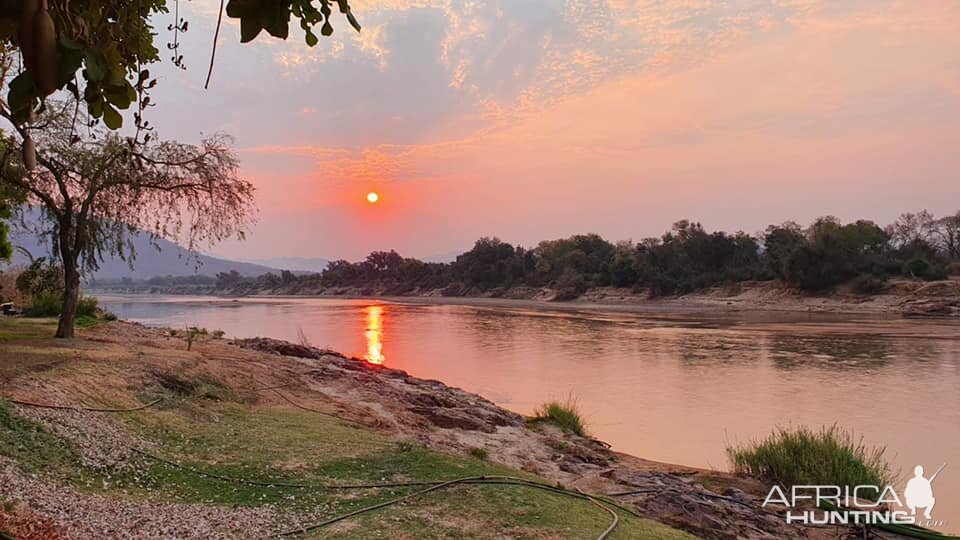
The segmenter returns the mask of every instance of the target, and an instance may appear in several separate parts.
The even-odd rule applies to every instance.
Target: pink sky
[[[254,45],[238,45],[238,27],[230,22],[223,31],[211,90],[201,90],[216,4],[189,2],[191,30],[183,37],[188,71],[164,68],[153,116],[162,137],[196,140],[202,132],[224,130],[238,137],[244,175],[258,186],[259,221],[245,241],[214,246],[213,253],[241,259],[294,256],[356,259],[375,249],[395,249],[409,256],[429,256],[468,248],[477,237],[494,235],[521,245],[581,232],[596,232],[612,240],[657,236],[679,218],[694,218],[709,228],[752,231],[789,219],[805,223],[824,214],[889,222],[900,212],[926,208],[939,215],[960,210],[960,1],[818,0],[607,2],[515,1],[353,0],[352,5],[365,29],[358,36],[342,23],[333,37],[308,50],[296,29],[288,42],[261,37]],[[370,189],[381,192],[382,201],[372,208],[363,198]]]

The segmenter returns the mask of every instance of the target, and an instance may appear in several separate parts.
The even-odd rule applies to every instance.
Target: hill
[[[205,275],[214,276],[221,272],[229,272],[234,270],[245,276],[255,276],[270,272],[279,273],[278,269],[267,266],[231,260],[205,255],[194,256],[185,249],[169,241],[159,240],[153,245],[145,235],[138,235],[134,240],[136,255],[132,270],[129,263],[116,257],[108,258],[102,263],[100,268],[92,277],[99,280],[128,278],[133,279],[146,279],[157,276],[178,276]],[[50,245],[42,244],[37,236],[31,233],[16,232],[11,235],[12,243],[27,250],[35,257],[48,256],[50,252]],[[18,251],[13,258],[13,264],[23,264],[28,262],[28,258]]]
[[[294,272],[319,273],[326,269],[330,261],[326,259],[316,257],[312,258],[296,257],[276,257],[278,258],[260,259],[252,259],[245,261],[253,264],[260,265]]]

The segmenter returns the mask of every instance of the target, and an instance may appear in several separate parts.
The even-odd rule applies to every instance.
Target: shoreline
[[[607,287],[589,289],[575,300],[553,300],[553,292],[548,289],[518,288],[491,294],[444,296],[435,291],[421,291],[408,295],[382,294],[387,291],[355,288],[334,288],[296,293],[281,290],[257,291],[246,293],[218,290],[176,291],[136,291],[109,289],[89,289],[89,294],[111,296],[201,296],[221,298],[225,300],[286,299],[332,299],[392,302],[429,305],[464,305],[482,307],[560,311],[588,311],[661,315],[681,314],[698,315],[757,313],[810,314],[821,316],[868,316],[880,318],[960,318],[960,278],[932,282],[919,282],[911,280],[893,280],[886,291],[876,294],[858,294],[843,287],[820,295],[804,294],[772,282],[754,282],[744,285],[711,288],[684,295],[652,298],[630,290]]]
[[[819,529],[784,523],[781,511],[760,507],[769,485],[756,479],[720,470],[649,459],[619,451],[602,442],[565,431],[551,424],[532,424],[523,416],[502,407],[476,393],[325,349],[268,338],[225,340],[203,335],[186,352],[184,335],[121,320],[81,330],[76,342],[61,345],[74,351],[68,360],[28,367],[0,382],[2,397],[62,405],[77,403],[77,395],[99,396],[89,403],[125,407],[142,405],[147,397],[144,386],[173,372],[175,381],[198,377],[208,390],[221,388],[229,394],[185,405],[190,418],[224,417],[217,404],[225,401],[252,414],[293,407],[308,413],[313,412],[405,444],[415,444],[451,456],[471,456],[481,448],[484,461],[594,494],[631,493],[617,499],[650,520],[705,538],[825,538]],[[136,518],[144,509],[101,497],[95,499],[67,490],[63,495],[25,496],[23,500],[43,510],[64,496],[79,505],[94,505],[102,512],[122,511]],[[80,422],[84,415],[74,412],[81,441],[92,441],[86,430],[127,440],[123,429],[101,425],[106,418],[91,426]],[[39,479],[28,480],[0,458],[0,477],[41,492],[50,488]],[[44,424],[47,418],[17,404],[16,412]],[[109,442],[105,448],[96,443],[91,450],[97,456],[120,446]],[[73,527],[86,526],[69,513],[59,516]],[[25,341],[18,348],[41,347],[49,340]],[[282,516],[263,517],[266,526],[288,519]],[[198,506],[208,514],[221,507],[205,503]],[[209,519],[232,520],[228,510]],[[44,375],[55,366],[57,377]],[[178,414],[176,406],[161,415]],[[180,458],[195,462],[198,458],[188,455]],[[184,511],[169,506],[165,512]],[[108,358],[127,359],[116,363]]]
[[[190,352],[184,352],[184,339],[159,329],[119,320],[81,330],[75,343],[65,345],[76,352],[67,360],[56,364],[57,378],[44,377],[48,366],[27,367],[9,380],[0,379],[1,396],[19,401],[67,406],[77,403],[77,395],[98,394],[96,401],[123,408],[141,404],[148,381],[181,381],[199,377],[209,389],[223,388],[228,393],[211,401],[208,397],[184,406],[189,418],[222,417],[219,402],[257,415],[278,408],[317,413],[401,444],[415,444],[449,456],[470,456],[482,448],[484,462],[590,493],[632,493],[616,498],[645,518],[705,538],[809,537],[810,528],[789,525],[759,507],[764,483],[724,472],[654,461],[612,450],[605,443],[565,431],[552,424],[532,425],[523,417],[471,392],[330,351],[267,338],[227,340],[204,337],[197,339]],[[42,477],[23,476],[14,463],[0,456],[0,477],[30,492],[15,493],[15,498],[41,515],[55,516],[79,538],[89,525],[83,516],[56,509],[95,506],[99,512],[122,512],[140,526],[157,527],[152,498],[133,503],[67,488],[55,493]],[[161,448],[108,417],[85,415],[77,410],[49,415],[22,403],[12,406],[17,413],[76,443],[82,454],[108,463],[137,463],[136,456],[123,449],[131,445]],[[178,405],[155,412],[143,411],[152,422],[176,413]],[[122,363],[104,362],[104,357],[126,357],[136,350],[136,358]],[[206,516],[219,506],[199,503]],[[213,516],[219,520],[231,520],[229,509]],[[206,520],[196,525],[197,530],[211,530]],[[186,511],[171,505],[163,513]],[[261,529],[250,533],[259,538],[268,532]],[[142,537],[161,537],[152,530]],[[41,346],[42,340],[22,346]],[[277,523],[289,518],[272,516]],[[200,459],[199,469],[210,467]]]

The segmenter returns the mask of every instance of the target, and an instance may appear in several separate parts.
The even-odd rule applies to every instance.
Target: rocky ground
[[[646,461],[612,451],[606,444],[543,424],[532,426],[521,416],[501,408],[478,395],[321,349],[262,338],[234,341],[202,339],[186,352],[183,338],[137,325],[117,322],[85,330],[80,341],[54,344],[23,355],[26,345],[0,344],[0,365],[14,366],[0,373],[0,391],[5,398],[47,404],[105,403],[105,396],[125,396],[117,406],[137,406],[146,400],[142,389],[160,386],[168,390],[195,380],[217,380],[208,392],[229,392],[240,402],[258,407],[287,406],[370,430],[391,440],[409,441],[446,455],[465,455],[480,449],[492,463],[590,493],[611,495],[646,517],[704,538],[833,538],[838,531],[786,525],[780,516],[759,508],[767,487],[761,483],[721,473]],[[6,509],[0,508],[0,522],[34,514],[34,524],[54,524],[46,537],[87,538],[173,538],[256,537],[323,516],[326,509],[293,513],[277,505],[235,506],[216,504],[187,504],[160,498],[128,498],[92,493],[80,486],[57,485],[40,471],[31,471],[0,453],[0,477]],[[157,443],[142,437],[109,414],[14,405],[15,415],[38,424],[77,447],[87,470],[107,472],[96,481],[109,483],[111,474],[128,478],[147,473],[131,447],[153,451]],[[130,395],[141,395],[140,401],[130,402]],[[304,466],[293,460],[291,470]]]

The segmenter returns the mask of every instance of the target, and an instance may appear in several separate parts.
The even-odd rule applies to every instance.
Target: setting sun
[[[369,192],[366,196],[367,201],[371,204],[377,203],[379,199],[379,194],[376,192]]]

